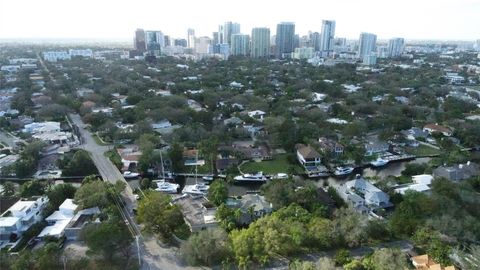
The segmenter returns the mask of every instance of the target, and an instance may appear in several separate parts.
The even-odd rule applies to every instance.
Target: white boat
[[[180,184],[171,183],[167,182],[164,180],[155,180],[152,182],[156,183],[157,187],[155,190],[158,191],[166,193],[173,194],[178,193],[179,185]]]
[[[379,158],[378,158],[374,161],[370,162],[371,165],[375,167],[378,167],[386,165],[389,161],[385,159]]]
[[[198,184],[190,185],[185,185],[185,186],[182,192],[194,195],[206,195],[208,191],[209,187],[203,183],[196,183]]]
[[[353,167],[348,167],[348,166],[346,167],[337,167],[335,171],[334,170],[334,175],[339,176],[346,175],[352,173],[354,169]]]
[[[257,172],[259,173],[251,174],[245,174],[234,177],[234,181],[241,182],[264,182],[268,179],[267,178],[264,174],[263,176],[263,172]]]
[[[206,175],[208,176],[203,176],[202,179],[207,182],[212,182],[214,179],[213,175]]]
[[[278,173],[272,176],[274,177],[271,178],[276,179],[288,179],[288,174],[284,173]]]
[[[123,174],[123,177],[127,179],[130,179],[138,177],[141,174],[129,171],[125,171]]]

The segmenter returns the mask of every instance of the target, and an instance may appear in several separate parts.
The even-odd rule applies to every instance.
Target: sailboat
[[[206,195],[208,191],[209,187],[203,183],[198,183],[198,152],[197,150],[196,156],[195,175],[195,184],[193,185],[185,185],[183,192],[184,193],[195,195]]]
[[[180,186],[179,184],[171,183],[167,182],[165,179],[165,172],[163,164],[163,158],[162,153],[160,150],[160,155],[162,170],[162,179],[152,181],[157,184],[157,188],[154,190],[158,191],[171,194],[178,193],[178,190]]]

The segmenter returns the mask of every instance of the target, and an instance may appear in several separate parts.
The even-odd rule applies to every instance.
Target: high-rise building
[[[210,52],[211,44],[212,40],[210,37],[206,37],[206,36],[204,37],[200,37],[195,40],[195,52],[198,54],[209,54]]]
[[[213,32],[212,34],[213,40],[214,41],[212,41],[214,45],[219,44],[220,44],[220,37],[218,32]]]
[[[159,56],[162,48],[164,47],[165,41],[163,33],[160,31],[145,31],[146,49],[149,53],[151,55]]]
[[[226,43],[224,37],[224,27],[223,25],[219,25],[218,31],[219,41],[218,39],[218,44],[222,44]]]
[[[266,57],[270,56],[270,29],[268,28],[253,28],[252,30],[251,43],[251,56],[255,58]]]
[[[335,26],[335,21],[329,20],[323,20],[322,23],[322,29],[320,41],[320,46],[319,50],[323,52],[327,52],[327,55],[333,51],[334,46]]]
[[[231,54],[234,55],[241,55],[245,56],[249,55],[249,53],[250,47],[249,49],[250,40],[249,36],[245,34],[233,34],[231,37],[232,44],[231,45]]]
[[[171,46],[172,44],[171,45],[171,40],[169,35],[165,35],[164,38],[164,44],[165,48],[167,46]]]
[[[145,37],[145,31],[142,29],[137,29],[135,32],[134,45],[134,49],[139,52],[145,52],[146,48]]]
[[[174,39],[173,45],[176,46],[187,47],[187,40],[185,39]]]
[[[404,47],[404,39],[402,38],[393,38],[389,40],[388,45],[387,53],[388,57],[397,57],[402,55]]]
[[[360,34],[359,43],[359,45],[357,57],[361,59],[365,58],[364,57],[375,53],[376,49],[376,41],[377,37],[375,34],[367,33],[364,32]]]
[[[295,34],[295,24],[291,22],[283,22],[278,24],[277,23],[276,35],[275,46],[276,44],[275,53],[275,57],[280,58],[289,57],[294,50]]]
[[[195,30],[190,28],[187,31],[187,47],[190,48],[195,48]]]
[[[321,37],[320,33],[316,32],[312,32],[310,36],[311,45],[314,49],[315,51],[319,51],[320,49],[320,43]]]
[[[225,22],[223,29],[223,43],[227,43],[231,45],[232,41],[231,39],[232,35],[236,34],[240,34],[240,25],[239,23],[229,22]]]

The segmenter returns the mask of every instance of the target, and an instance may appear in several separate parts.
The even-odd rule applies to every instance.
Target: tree
[[[7,197],[12,196],[15,194],[15,186],[13,182],[7,181],[2,184],[3,190],[2,195]]]
[[[76,191],[76,189],[73,185],[63,183],[65,184],[61,184],[55,185],[49,189],[46,193],[48,198],[49,198],[49,202],[50,206],[54,209],[57,209],[65,200],[69,198],[73,199]]]
[[[84,230],[84,235],[85,241],[89,249],[87,253],[94,254],[101,254],[106,261],[112,262],[114,261],[114,257],[119,251],[123,258],[127,258],[127,262],[130,257],[131,244],[133,240],[133,236],[128,230],[124,222],[116,215],[110,215],[108,220],[103,222],[99,225],[95,224],[89,224]]]
[[[336,270],[335,261],[332,259],[328,257],[321,257],[317,262],[317,269],[320,270]]]
[[[20,186],[20,193],[21,197],[25,197],[40,196],[44,194],[45,192],[45,185],[41,182],[33,180],[31,180],[26,182]]]
[[[218,139],[214,137],[209,137],[209,138],[200,142],[199,148],[208,162],[211,164],[212,173],[216,175],[217,174],[216,163],[217,156],[218,150]]]
[[[400,269],[404,269],[408,268],[408,265],[406,256],[401,250],[395,249],[385,248],[377,249],[371,256],[364,259],[365,268],[375,270],[383,270]]]
[[[98,206],[98,207],[103,208],[110,204],[110,199],[107,188],[107,184],[102,181],[97,180],[97,181],[88,182],[84,184],[79,188],[75,194],[74,199],[75,201],[80,207],[82,209]]]
[[[173,172],[182,172],[184,168],[183,155],[183,148],[178,143],[174,143],[170,149],[171,150],[167,153],[172,163],[172,168]]]
[[[295,260],[289,264],[289,270],[315,270],[317,269],[315,264],[312,262]]]
[[[367,231],[368,221],[367,217],[364,216],[357,212],[356,212],[349,208],[341,208],[336,210],[334,214],[333,229],[334,236],[340,244],[350,247],[358,246],[365,242],[368,238]]]
[[[228,197],[228,188],[225,182],[226,181],[219,180],[215,180],[210,186],[207,197],[208,197],[209,201],[213,202],[217,207],[226,201]]]
[[[83,176],[97,174],[98,172],[95,165],[91,159],[88,153],[84,150],[78,150],[68,162],[63,169],[62,174],[66,176]]]
[[[336,265],[341,266],[345,265],[352,261],[352,259],[351,255],[349,251],[345,249],[340,249],[336,251],[334,259]]]
[[[357,260],[353,260],[348,263],[344,265],[343,266],[344,270],[363,270],[365,269],[361,261]]]
[[[183,216],[178,206],[171,204],[171,198],[169,195],[157,192],[147,191],[139,204],[137,214],[138,221],[144,224],[146,230],[159,235],[164,240],[171,240],[172,236],[177,228],[178,228],[184,224]]]
[[[191,265],[201,265],[212,266],[217,265],[223,261],[227,260],[231,255],[230,245],[228,235],[223,229],[217,228],[209,230],[204,230],[192,235],[187,241],[182,244],[181,248],[181,252],[186,261]]]

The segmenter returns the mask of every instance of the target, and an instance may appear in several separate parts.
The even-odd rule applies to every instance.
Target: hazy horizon
[[[209,0],[199,1],[187,0],[179,2],[162,2],[146,0],[128,1],[111,1],[75,0],[67,2],[56,0],[18,0],[14,1],[0,0],[0,40],[65,40],[69,39],[113,41],[126,42],[132,40],[136,28],[142,28],[146,30],[159,30],[173,38],[186,38],[187,28],[194,28],[197,36],[211,36],[213,32],[218,30],[218,26],[226,21],[240,22],[242,33],[251,34],[251,27],[269,27],[273,36],[276,30],[276,24],[282,21],[293,21],[296,25],[296,34],[305,35],[310,31],[320,32],[322,19],[336,20],[336,36],[351,39],[357,39],[361,32],[375,33],[380,41],[394,37],[402,37],[409,40],[456,41],[471,41],[480,39],[480,32],[477,28],[480,24],[480,0],[426,0],[422,1],[406,0],[394,4],[379,0],[356,1],[352,0],[342,0],[323,3],[314,3],[305,0],[291,1],[219,1]]]

